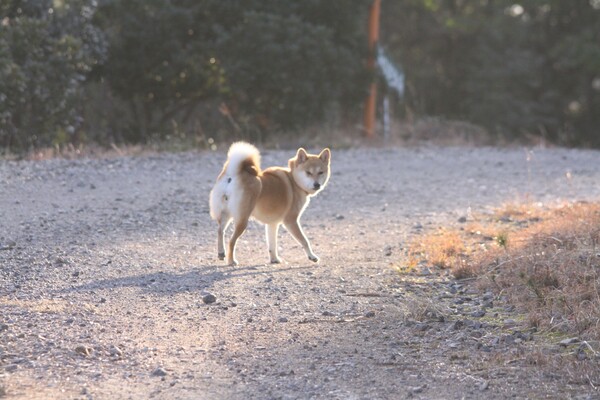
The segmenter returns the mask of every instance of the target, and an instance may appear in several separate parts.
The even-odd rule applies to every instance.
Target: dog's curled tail
[[[253,176],[257,176],[261,174],[260,161],[260,153],[256,147],[248,143],[240,141],[232,144],[229,149],[228,154],[227,170],[229,174],[234,175],[240,174],[245,172]]]

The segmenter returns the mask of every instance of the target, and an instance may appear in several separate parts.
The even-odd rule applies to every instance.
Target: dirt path
[[[402,276],[396,271],[406,241],[417,232],[508,201],[530,198],[549,203],[563,199],[600,200],[600,152],[560,150],[435,149],[369,149],[333,151],[333,176],[327,189],[313,200],[304,217],[304,227],[322,263],[314,266],[286,232],[280,233],[283,265],[268,265],[263,228],[254,222],[239,243],[238,258],[243,265],[233,269],[216,260],[215,228],[208,215],[207,195],[224,159],[224,153],[178,154],[99,160],[24,162],[0,162],[0,398],[81,399],[155,398],[160,399],[325,399],[598,398],[592,386],[570,376],[546,373],[533,367],[527,354],[536,351],[539,340],[518,323],[518,315],[499,299],[455,282],[442,272],[424,268]],[[263,154],[263,166],[284,165],[293,151],[268,151]],[[216,295],[216,303],[205,305],[202,299],[207,292]]]

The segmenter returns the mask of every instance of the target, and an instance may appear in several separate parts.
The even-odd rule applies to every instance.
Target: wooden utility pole
[[[365,103],[364,118],[364,127],[366,136],[371,138],[375,136],[376,109],[377,87],[375,79],[374,80],[376,62],[377,46],[379,34],[379,24],[381,0],[374,0],[370,7],[369,22],[369,36],[368,40],[369,48],[369,56],[367,64],[367,68],[372,74],[373,80],[370,84],[369,93]]]

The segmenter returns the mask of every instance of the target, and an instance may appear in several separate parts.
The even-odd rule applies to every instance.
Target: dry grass
[[[530,324],[541,330],[579,336],[588,340],[600,340],[600,203],[576,203],[550,209],[534,205],[506,206],[492,215],[483,216],[473,222],[453,230],[442,230],[417,237],[413,242],[408,262],[414,264],[424,260],[428,263],[444,268],[451,268],[456,278],[476,277],[479,285],[496,290],[508,296],[509,300],[527,314]]]
[[[443,321],[450,314],[449,310],[442,305],[431,298],[418,296],[412,296],[409,301],[405,301],[403,311],[405,320],[417,321],[421,322],[426,321]]]
[[[482,279],[481,283],[503,291],[528,314],[531,325],[542,329],[574,334],[600,341],[600,204],[581,203],[550,210],[535,223],[512,232],[509,236],[505,248],[499,248],[475,259],[474,265]]]
[[[65,302],[56,300],[20,300],[14,299],[0,298],[0,306],[10,306],[17,307],[21,309],[33,312],[40,313],[59,313],[63,312],[67,309]]]
[[[163,139],[151,139],[146,144],[119,144],[101,145],[88,142],[81,144],[68,143],[33,149],[25,152],[13,153],[6,149],[0,152],[0,159],[15,160],[15,159],[40,160],[56,158],[69,159],[92,158],[107,158],[153,154],[161,152],[176,152],[196,150],[225,150],[234,140],[249,140],[261,147],[279,149],[294,149],[301,146],[318,148],[329,147],[340,149],[363,147],[387,147],[391,146],[414,147],[433,145],[438,146],[463,146],[467,147],[490,146],[532,145],[543,146],[548,145],[534,136],[515,140],[493,135],[481,127],[467,122],[428,117],[418,119],[408,118],[400,119],[392,118],[389,135],[385,136],[383,126],[378,122],[375,138],[365,138],[363,126],[359,123],[342,123],[334,117],[328,122],[305,128],[301,131],[283,132],[264,136],[254,131],[254,139],[249,138],[249,133],[235,132],[225,135],[206,135],[202,133],[190,134],[174,133]]]
[[[108,147],[95,144],[95,143],[74,145],[70,143],[63,145],[36,148],[22,153],[0,152],[0,159],[11,160],[27,160],[38,161],[52,159],[108,159],[122,157],[131,157],[157,154],[167,152],[177,153],[178,152],[196,150],[205,150],[216,151],[219,147],[215,142],[213,138],[207,138],[203,136],[185,139],[173,138],[166,140],[155,141],[144,144],[124,144],[118,145],[111,143]],[[225,148],[225,143],[220,147]]]
[[[420,263],[424,263],[444,269],[457,267],[466,256],[466,247],[462,238],[459,233],[451,230],[440,229],[436,232],[422,236],[412,242],[410,249],[408,265],[413,267]]]
[[[113,158],[127,156],[134,156],[158,153],[157,149],[150,146],[134,145],[120,146],[112,145],[108,148],[96,145],[79,145],[77,146],[70,144],[63,146],[58,146],[38,148],[21,154],[10,153],[4,154],[0,154],[0,159],[13,160],[22,160],[38,161],[52,159],[81,159],[98,158],[102,159],[107,158]]]

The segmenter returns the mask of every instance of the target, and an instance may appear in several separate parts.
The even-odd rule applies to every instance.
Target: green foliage
[[[466,68],[467,74],[465,86],[464,113],[474,122],[499,132],[504,131],[516,134],[523,132],[536,132],[541,126],[556,126],[560,121],[554,113],[550,113],[546,102],[539,98],[545,90],[544,74],[545,64],[544,57],[531,46],[528,25],[512,20],[505,21],[504,15],[492,21],[490,28],[479,34],[469,64]],[[508,22],[513,26],[509,29],[502,29]]]
[[[230,136],[260,137],[264,134],[293,131],[340,117],[357,122],[369,77],[365,69],[367,13],[372,0],[243,0],[9,0],[0,2],[0,146],[15,149],[91,141],[107,144],[114,142],[142,142],[174,135],[202,140],[212,137],[229,140]],[[406,72],[406,104],[412,115],[447,117],[475,122],[502,136],[541,135],[559,144],[600,146],[600,24],[600,3],[596,0],[408,0],[382,2],[382,42]]]
[[[410,0],[403,2],[383,2],[383,23],[384,39],[391,50],[402,63],[407,76],[407,104],[415,113],[423,115],[439,115],[476,122],[499,134],[516,137],[526,134],[540,135],[560,144],[600,146],[600,137],[596,134],[600,121],[600,7],[597,2],[586,0],[523,0],[518,2],[506,0],[485,1],[473,0]]]
[[[508,244],[508,232],[500,232],[495,238],[496,243],[501,247],[506,248]]]
[[[58,2],[57,8],[52,1],[15,1],[3,4],[1,9],[3,13],[0,29],[0,144],[9,147],[24,148],[35,146],[77,141],[81,125],[79,97],[81,84],[94,62],[101,58],[105,49],[100,33],[89,24],[93,1],[78,0]]]
[[[343,100],[348,92],[348,82],[357,83],[361,69],[360,60],[351,48],[340,46],[336,41],[333,29],[320,25],[316,25],[303,21],[296,15],[289,16],[277,15],[259,12],[249,12],[244,15],[242,22],[232,29],[221,44],[223,51],[223,60],[231,89],[232,98],[244,113],[254,115],[265,124],[264,128],[279,128],[286,129],[300,127],[323,120],[331,104]],[[251,36],[252,42],[243,39]],[[360,100],[360,96],[355,96],[356,103]]]
[[[175,134],[184,136],[187,131],[201,136],[235,128],[239,136],[245,128],[252,132],[289,130],[317,123],[325,118],[331,105],[352,114],[362,100],[365,41],[363,26],[367,11],[368,0],[327,2],[312,0],[293,2],[248,0],[244,2],[229,0],[105,0],[98,3],[94,0],[11,0],[0,5],[0,146],[17,149],[93,140],[106,144],[113,142],[142,142]],[[228,108],[218,107],[224,102]]]
[[[193,118],[202,116],[205,129],[218,130],[219,123],[206,126],[210,121],[202,111],[208,103],[215,110],[218,103],[225,101],[234,119],[244,119],[257,129],[268,131],[306,126],[322,120],[328,105],[335,102],[354,107],[361,99],[357,91],[347,90],[362,74],[360,36],[361,13],[356,13],[358,3],[347,1],[336,5],[315,1],[298,2],[205,0],[201,1],[139,0],[107,2],[97,15],[98,24],[108,33],[110,42],[109,58],[94,73],[106,81],[114,92],[130,106],[132,118],[130,133],[127,139],[139,141],[167,131],[166,127],[174,123],[188,125]],[[220,124],[229,123],[227,119],[220,117]]]
[[[167,122],[181,115],[189,115],[199,104],[224,92],[226,87],[223,71],[216,58],[214,40],[210,25],[210,15],[204,12],[205,2],[158,0],[108,1],[97,15],[97,22],[108,34],[110,46],[107,60],[94,71],[95,78],[106,80],[113,91],[130,106],[131,121],[125,139],[129,141],[142,141],[160,134]]]

